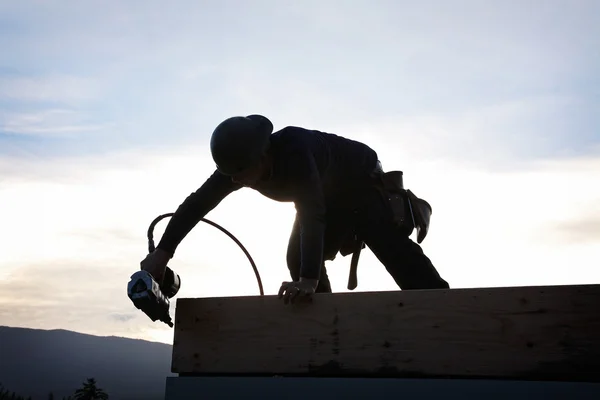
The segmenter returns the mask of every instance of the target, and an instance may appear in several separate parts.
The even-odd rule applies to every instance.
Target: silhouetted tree
[[[89,378],[84,383],[82,388],[76,390],[74,397],[75,400],[107,400],[109,397],[107,393],[102,389],[97,387],[95,378]]]
[[[0,400],[32,400],[31,397],[26,398],[23,396],[19,395],[15,392],[14,391],[12,392],[7,389],[1,384],[0,385]]]

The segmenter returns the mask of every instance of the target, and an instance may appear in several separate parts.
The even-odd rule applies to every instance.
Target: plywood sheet
[[[177,300],[172,367],[173,372],[183,375],[254,375],[445,377],[480,377],[510,379],[540,379],[600,381],[600,285],[579,285],[575,286],[552,286],[318,294],[311,302],[286,306],[274,296],[225,297],[221,298],[185,298]]]

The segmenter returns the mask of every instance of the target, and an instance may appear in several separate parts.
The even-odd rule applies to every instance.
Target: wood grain
[[[453,377],[587,381],[600,381],[600,285],[577,285],[573,286],[550,286],[319,294],[309,303],[286,305],[275,296],[263,296],[178,299],[176,305],[172,371],[184,375],[291,375],[324,376]]]

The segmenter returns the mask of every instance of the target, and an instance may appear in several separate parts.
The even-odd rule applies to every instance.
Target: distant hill
[[[31,396],[33,400],[47,400],[50,392],[54,393],[54,399],[59,400],[64,396],[72,395],[75,390],[81,387],[86,378],[95,378],[99,387],[109,394],[111,400],[153,400],[164,399],[166,376],[175,376],[170,371],[172,351],[172,345],[118,337],[104,337],[85,334],[64,330],[43,330],[0,326],[0,383],[8,390],[26,397]]]

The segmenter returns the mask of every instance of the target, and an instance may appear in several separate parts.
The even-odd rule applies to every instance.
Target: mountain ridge
[[[2,356],[0,356],[0,382],[7,390],[32,399],[46,400],[51,391],[57,400],[70,395],[81,386],[87,378],[95,378],[99,387],[105,390],[109,395],[110,400],[163,399],[167,376],[177,376],[170,371],[171,367],[172,345],[165,343],[112,335],[108,336],[93,335],[60,328],[42,329],[0,325],[0,343]]]

